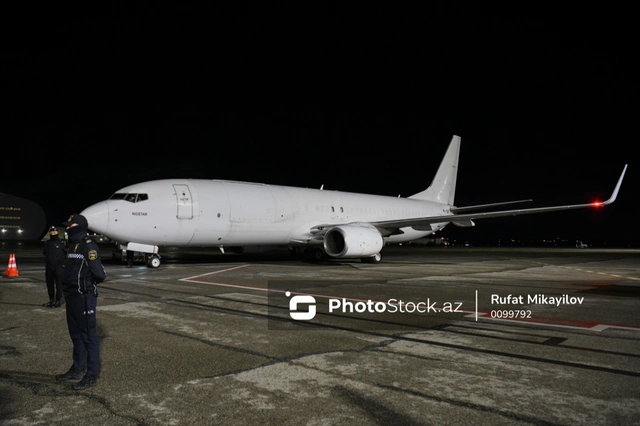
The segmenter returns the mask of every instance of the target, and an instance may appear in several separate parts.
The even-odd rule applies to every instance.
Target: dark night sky
[[[17,11],[4,14],[2,59],[3,89],[3,161],[0,192],[28,198],[43,206],[51,222],[60,222],[70,214],[106,198],[121,187],[141,181],[176,177],[229,179],[380,194],[408,196],[428,186],[453,133],[463,136],[456,202],[459,206],[533,197],[535,205],[587,202],[608,197],[625,163],[630,166],[617,203],[603,210],[567,212],[479,222],[475,229],[463,230],[469,238],[575,236],[595,239],[640,240],[632,212],[638,179],[634,150],[639,109],[636,47],[628,37],[607,32],[602,21],[569,21],[515,11],[511,16],[480,8],[470,10],[447,6],[376,8],[364,11],[327,4],[298,8],[246,5],[236,8],[133,4],[96,10]],[[628,12],[618,9],[606,23],[619,22]]]

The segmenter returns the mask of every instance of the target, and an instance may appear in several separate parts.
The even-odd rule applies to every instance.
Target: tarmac
[[[438,425],[640,425],[640,249],[609,249],[448,247],[386,246],[380,265],[338,260],[314,263],[291,259],[286,251],[262,256],[223,255],[213,249],[161,249],[163,264],[155,270],[138,263],[132,269],[111,256],[111,246],[104,245],[102,254],[108,278],[101,285],[97,313],[101,352],[101,372],[98,387],[74,392],[70,383],[57,383],[53,377],[71,366],[72,347],[67,330],[64,308],[42,307],[47,298],[42,245],[0,243],[0,260],[15,254],[18,277],[0,277],[0,425],[83,424],[136,425]]]

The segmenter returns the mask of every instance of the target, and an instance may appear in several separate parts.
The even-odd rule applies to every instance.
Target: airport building
[[[0,193],[0,241],[13,241],[20,240],[29,241],[38,240],[46,231],[47,226],[45,213],[41,207],[32,201],[11,195]]]

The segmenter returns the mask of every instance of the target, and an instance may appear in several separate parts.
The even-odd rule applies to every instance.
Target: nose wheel
[[[157,254],[147,254],[146,257],[146,263],[149,268],[157,268],[159,267],[161,263],[160,256]]]

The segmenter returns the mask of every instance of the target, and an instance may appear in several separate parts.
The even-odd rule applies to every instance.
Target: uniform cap
[[[86,218],[82,215],[78,214],[72,214],[66,222],[62,222],[63,225],[68,226],[75,223],[79,226],[83,226],[86,227],[88,226],[88,222]]]
[[[49,230],[49,232],[55,232],[53,231],[57,232],[57,228],[55,226],[51,226]]]

